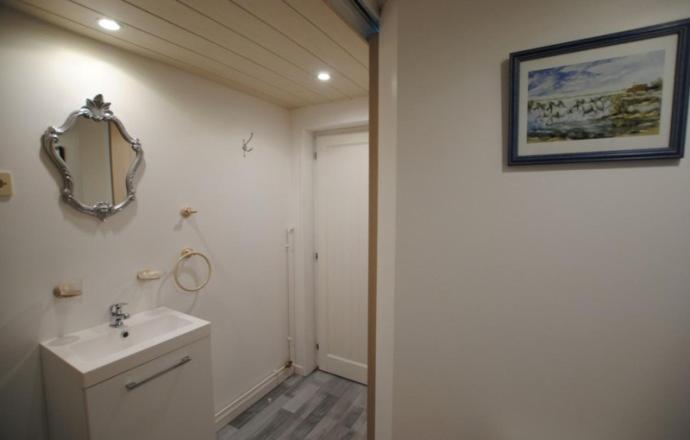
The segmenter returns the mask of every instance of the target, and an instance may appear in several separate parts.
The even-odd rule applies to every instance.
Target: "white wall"
[[[297,373],[305,375],[316,368],[315,346],[316,342],[314,274],[314,251],[313,168],[314,133],[326,130],[364,126],[368,125],[368,98],[364,97],[341,102],[304,107],[291,111],[292,146],[294,153],[293,198],[292,223],[295,227],[295,247],[294,252],[295,282],[294,297],[295,319],[295,369]]]
[[[505,168],[508,53],[515,51],[690,17],[690,2],[684,0],[482,1],[436,1],[396,0],[398,9],[397,224],[396,238],[394,416],[394,439],[617,440],[690,439],[690,232],[690,157],[676,162],[650,162]]]
[[[287,360],[287,278],[284,242],[289,213],[291,168],[290,119],[288,111],[170,67],[88,40],[0,7],[0,99],[2,103],[0,168],[13,171],[15,195],[0,204],[0,439],[43,439],[43,405],[37,341],[105,322],[108,304],[126,300],[132,313],[163,304],[211,321],[216,410],[252,387]],[[146,158],[137,187],[137,202],[104,223],[81,214],[59,201],[58,175],[40,150],[40,136],[49,125],[62,124],[67,115],[101,92],[133,136],[140,138]],[[169,276],[159,282],[137,283],[135,273],[144,267],[169,270],[186,245],[207,253],[214,265],[213,279],[199,296],[178,292]],[[56,300],[50,291],[60,280],[83,279],[84,295],[74,299]],[[254,131],[253,152],[242,159],[241,140]],[[199,214],[182,221],[178,211],[187,204],[199,210]]]

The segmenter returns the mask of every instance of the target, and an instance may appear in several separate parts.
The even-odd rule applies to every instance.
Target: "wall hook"
[[[187,218],[194,214],[196,214],[198,211],[196,209],[189,207],[185,207],[181,209],[180,213],[182,217]]]
[[[254,147],[249,148],[248,146],[251,141],[253,138],[254,133],[252,132],[251,131],[250,137],[246,140],[242,140],[243,146],[242,144],[243,156],[245,158],[247,153],[253,151]]]

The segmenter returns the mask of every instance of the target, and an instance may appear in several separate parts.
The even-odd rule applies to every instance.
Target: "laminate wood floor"
[[[217,440],[313,440],[366,439],[366,415],[367,387],[363,385],[318,370],[307,377],[292,376],[251,407],[241,414],[217,433]]]

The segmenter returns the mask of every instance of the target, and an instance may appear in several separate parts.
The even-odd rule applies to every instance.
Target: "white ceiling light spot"
[[[98,22],[99,26],[100,26],[105,29],[111,31],[116,31],[120,29],[121,27],[119,23],[111,19],[105,18],[101,18]]]

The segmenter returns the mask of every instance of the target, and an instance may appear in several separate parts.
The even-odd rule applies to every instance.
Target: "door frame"
[[[314,232],[313,161],[315,133],[368,126],[369,136],[369,242],[367,348],[368,380],[367,413],[367,439],[374,440],[376,381],[377,280],[377,250],[378,194],[379,176],[378,165],[379,147],[378,62],[379,46],[378,33],[369,38],[370,55],[369,72],[369,96],[295,111],[292,116],[292,143],[294,147],[296,173],[293,178],[295,207],[290,216],[289,228],[294,228],[294,260],[295,285],[288,290],[289,301],[294,305],[295,331],[291,338],[295,345],[294,371],[303,376],[309,374],[315,366],[315,344],[314,249],[313,236]],[[363,101],[367,103],[367,110],[361,109]]]
[[[314,240],[315,235],[314,222],[315,217],[314,204],[314,165],[315,137],[317,133],[329,133],[355,129],[366,130],[369,125],[368,98],[363,97],[350,100],[299,109],[293,113],[293,144],[295,148],[295,167],[297,172],[294,176],[295,190],[294,196],[295,206],[288,227],[294,227],[294,263],[295,283],[290,289],[289,300],[294,306],[295,329],[294,334],[295,354],[294,365],[296,374],[307,375],[316,367],[315,265],[314,254],[316,250]]]
[[[379,34],[375,33],[369,39],[369,85],[368,108],[369,158],[369,221],[368,288],[367,355],[367,439],[375,440],[376,402],[376,357],[377,309],[378,231],[378,197],[379,173]],[[363,126],[357,124],[346,126],[345,130],[355,130]],[[321,130],[318,134],[323,134],[328,130]],[[313,140],[317,133],[313,132]],[[316,146],[313,141],[314,153]],[[329,130],[333,132],[343,130]]]
[[[375,429],[376,413],[375,409],[376,395],[376,345],[377,319],[377,288],[378,224],[378,195],[379,173],[379,68],[379,33],[370,36],[369,43],[369,243],[368,304],[368,344],[367,371],[368,375],[367,402],[367,439],[375,440]]]

